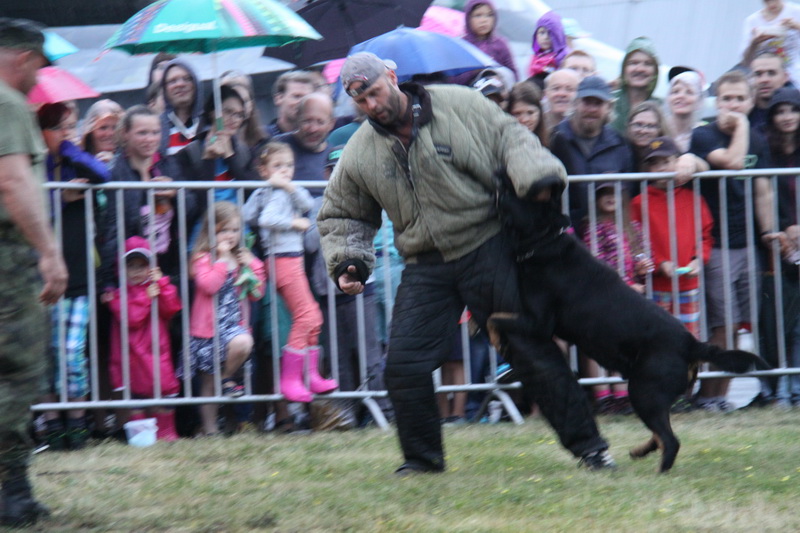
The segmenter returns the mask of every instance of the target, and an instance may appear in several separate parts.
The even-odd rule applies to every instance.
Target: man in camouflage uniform
[[[37,70],[48,63],[43,50],[44,37],[40,26],[27,20],[0,18],[0,161],[0,473],[3,503],[0,525],[18,527],[31,524],[48,511],[33,498],[27,474],[31,445],[29,434],[30,406],[41,392],[46,362],[48,330],[45,306],[55,304],[66,288],[67,271],[46,215],[43,186],[45,146],[23,96],[35,85]]]

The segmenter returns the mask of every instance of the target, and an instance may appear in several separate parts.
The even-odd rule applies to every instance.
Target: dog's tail
[[[771,369],[770,365],[759,356],[750,352],[736,349],[732,350],[726,350],[710,344],[697,342],[692,352],[692,360],[709,362],[717,366],[724,371],[735,373],[745,373],[753,369],[758,370],[767,370]]]

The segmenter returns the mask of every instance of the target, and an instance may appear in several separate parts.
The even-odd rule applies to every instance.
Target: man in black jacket
[[[550,148],[554,155],[560,159],[566,168],[568,175],[578,175],[634,172],[633,154],[629,145],[609,124],[613,106],[611,92],[605,81],[598,76],[590,76],[580,82],[572,115],[557,126],[553,131]],[[569,195],[570,215],[573,225],[577,225],[587,214],[589,201],[593,201],[589,194],[590,190],[587,184],[578,182],[570,185]]]

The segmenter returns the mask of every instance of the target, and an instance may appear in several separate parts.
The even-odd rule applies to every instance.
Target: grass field
[[[54,510],[52,517],[36,528],[40,531],[217,532],[262,531],[289,532],[706,532],[800,532],[800,409],[786,412],[771,410],[718,414],[692,413],[673,416],[674,427],[683,444],[676,465],[668,475],[656,475],[656,455],[633,463],[626,451],[650,436],[635,417],[600,417],[599,422],[620,467],[616,472],[593,473],[577,469],[575,460],[557,444],[549,427],[542,420],[529,420],[525,424],[469,425],[445,429],[449,468],[446,474],[394,478],[390,472],[401,462],[394,433],[371,429],[341,433],[318,433],[305,436],[245,433],[228,438],[195,439],[138,448],[108,441],[79,452],[43,453],[34,457],[33,470],[37,496]]]

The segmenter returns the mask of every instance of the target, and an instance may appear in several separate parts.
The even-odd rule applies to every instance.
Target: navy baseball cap
[[[613,98],[609,87],[605,80],[599,76],[590,76],[583,79],[580,83],[578,87],[576,98],[579,99],[590,97],[594,97],[607,102],[612,100]]]

